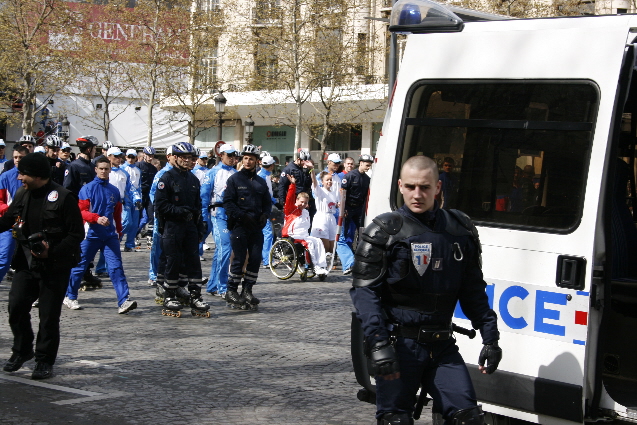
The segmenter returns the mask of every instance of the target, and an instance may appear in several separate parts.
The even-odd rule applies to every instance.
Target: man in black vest
[[[12,229],[18,245],[12,263],[15,273],[9,295],[9,323],[14,336],[12,355],[2,369],[7,372],[17,371],[24,363],[35,356],[36,364],[32,375],[32,379],[44,379],[52,376],[52,367],[56,360],[60,337],[59,325],[62,303],[68,283],[71,268],[76,265],[80,257],[80,244],[84,237],[84,227],[77,199],[71,192],[50,180],[51,169],[45,155],[33,153],[23,157],[18,165],[18,178],[24,184],[16,193],[15,198],[7,211],[0,219],[0,233]],[[34,335],[30,321],[30,312],[32,303],[39,298],[39,329],[34,353],[33,346]]]

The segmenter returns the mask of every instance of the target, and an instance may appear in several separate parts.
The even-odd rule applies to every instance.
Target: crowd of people
[[[351,272],[353,234],[362,223],[360,217],[369,188],[369,177],[365,174],[374,160],[370,155],[361,155],[359,168],[355,169],[352,157],[342,161],[337,153],[330,154],[324,171],[316,171],[309,150],[300,150],[281,173],[276,173],[277,159],[257,146],[248,144],[240,152],[230,144],[223,144],[217,155],[203,152],[189,143],[181,142],[167,148],[165,165],[161,167],[153,147],[123,150],[107,141],[100,144],[94,136],[82,136],[75,141],[79,151],[75,160],[70,159],[70,146],[55,134],[45,136],[41,147],[32,136],[24,136],[15,144],[11,158],[4,158],[5,143],[0,140],[0,160],[4,170],[0,177],[0,227],[11,224],[0,236],[0,277],[13,278],[13,284],[27,280],[31,282],[20,291],[10,291],[10,322],[15,338],[13,354],[3,370],[14,371],[35,356],[39,368],[33,379],[43,379],[50,376],[59,344],[59,320],[62,306],[81,311],[80,289],[102,287],[101,278],[108,276],[116,292],[118,313],[125,314],[137,307],[137,301],[131,299],[121,253],[137,251],[144,236],[151,240],[148,285],[154,287],[164,315],[179,316],[184,307],[190,308],[192,315],[209,316],[210,307],[201,296],[203,292],[223,298],[229,307],[256,310],[260,301],[253,293],[260,269],[269,267],[269,252],[275,239],[281,236],[293,238],[307,246],[316,275],[328,274],[328,261],[336,249],[342,259],[344,275]],[[208,278],[203,279],[202,262],[207,238],[212,233],[214,240],[214,252]],[[34,351],[29,312],[34,306],[40,309],[40,335]],[[273,211],[285,211],[285,223],[279,235],[271,220]],[[337,216],[342,213],[346,217],[342,240],[335,241]],[[64,265],[64,272],[53,278],[43,271]],[[14,199],[33,199],[38,194],[37,212],[30,200],[17,207]],[[72,255],[60,264],[61,243]],[[38,242],[49,247],[42,252],[33,249]],[[341,189],[349,191],[350,196],[341,197]],[[94,275],[91,270],[99,251]],[[23,228],[17,237],[16,227]]]

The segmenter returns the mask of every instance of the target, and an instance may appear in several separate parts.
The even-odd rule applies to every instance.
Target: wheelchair
[[[301,242],[289,237],[284,237],[276,240],[271,249],[269,255],[269,267],[273,274],[280,280],[286,280],[291,278],[297,271],[303,283],[316,275],[314,269],[309,252]],[[319,280],[324,281],[327,275],[319,275]]]

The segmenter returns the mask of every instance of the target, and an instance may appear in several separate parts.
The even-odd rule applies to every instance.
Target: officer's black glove
[[[260,228],[262,229],[266,226],[268,218],[267,217],[265,214],[262,214],[259,218],[258,223]]]
[[[400,369],[397,355],[394,348],[389,341],[382,341],[377,343],[369,350],[368,357],[371,361],[371,367],[370,374],[375,375],[391,375],[399,372]]]
[[[136,201],[134,205],[136,210],[140,210],[142,209],[142,205],[141,201]]]
[[[497,342],[490,344],[484,344],[480,354],[478,363],[481,367],[485,365],[485,361],[487,362],[486,373],[489,374],[495,372],[501,360],[502,356],[502,349],[498,346]]]

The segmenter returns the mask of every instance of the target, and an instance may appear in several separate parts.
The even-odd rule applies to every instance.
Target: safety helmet
[[[50,135],[46,137],[45,142],[46,146],[56,148],[62,148],[63,142],[59,136],[55,135]]]
[[[374,160],[373,156],[372,156],[368,154],[361,154],[359,158],[359,162],[373,162]]]
[[[150,155],[155,155],[156,153],[156,152],[155,148],[151,146],[148,146],[143,149],[143,151],[144,153]]]
[[[24,143],[29,143],[35,145],[36,145],[36,140],[33,136],[29,135],[25,135],[21,136],[18,142],[19,145],[26,144]]]
[[[94,136],[82,136],[77,139],[76,138],[76,143],[79,148],[81,151],[88,148],[93,148],[91,147],[97,146],[97,141]]]
[[[102,145],[102,149],[105,150],[107,150],[113,147],[114,146],[112,142],[108,141],[104,141]]]
[[[260,154],[260,148],[254,145],[250,144],[246,145],[245,145],[241,153],[241,156],[248,155],[253,155],[257,157],[258,158]]]
[[[260,155],[260,159],[261,159],[267,156],[272,156],[269,152],[264,150],[265,151],[261,151]]]
[[[298,158],[304,161],[309,160],[311,160],[311,155],[308,149],[301,149],[297,154]]]
[[[172,147],[172,154],[175,155],[194,155],[194,146],[191,144],[187,142],[181,142],[174,144]]]

